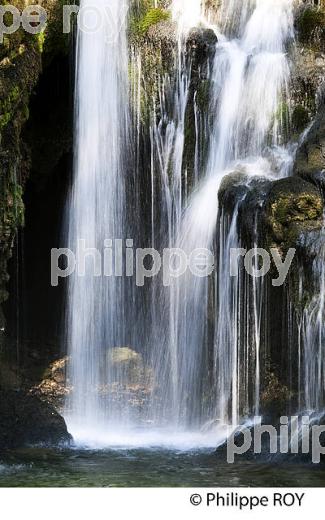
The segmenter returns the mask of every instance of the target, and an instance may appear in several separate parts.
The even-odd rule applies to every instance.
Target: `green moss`
[[[10,48],[10,40],[8,36],[4,36],[3,38],[2,47],[3,49],[8,51]]]
[[[8,183],[1,196],[0,208],[1,212],[0,231],[0,242],[4,243],[6,239],[10,238],[19,226],[24,226],[24,206],[22,197],[23,193],[22,187],[13,180]]]
[[[5,35],[4,40],[0,48],[0,136],[2,153],[0,155],[0,262],[0,303],[6,299],[7,295],[6,284],[8,280],[7,263],[12,254],[13,240],[19,227],[24,224],[24,207],[22,199],[22,186],[17,183],[17,176],[24,182],[30,168],[28,151],[22,146],[20,135],[23,125],[30,115],[28,107],[31,93],[38,80],[41,70],[47,66],[53,57],[61,53],[67,53],[69,46],[69,35],[63,34],[62,29],[62,6],[69,0],[58,0],[46,5],[48,16],[48,22],[44,32],[34,35],[28,33],[21,28],[10,35]],[[13,3],[22,11],[26,4],[23,0],[17,0]]]
[[[288,248],[297,246],[297,241],[301,235],[321,229],[323,222],[323,200],[320,192],[316,186],[296,176],[292,176],[274,182],[268,196],[266,207],[266,220],[268,229],[270,233],[266,241],[266,248],[274,243],[278,245],[285,252]]]
[[[281,102],[275,115],[275,120],[277,120],[283,140],[286,141],[289,139],[290,131],[290,119],[291,121],[290,113],[290,109],[287,103],[283,102]]]
[[[281,415],[285,409],[285,407],[289,401],[293,396],[293,394],[286,385],[282,384],[279,380],[276,374],[272,371],[266,372],[263,385],[264,387],[261,397],[261,400],[263,408],[270,413],[270,411],[277,410],[277,415]]]
[[[300,133],[305,129],[308,124],[310,119],[309,114],[307,109],[301,105],[297,105],[293,110],[291,118],[292,125],[294,132]]]
[[[63,16],[62,18],[63,7],[72,3],[68,0],[57,0],[57,2],[53,3],[53,7],[48,12],[47,26],[41,32],[32,36],[38,51],[42,56],[42,61],[43,67],[47,67],[51,62],[53,58],[59,54],[66,55],[69,51],[71,39],[71,34],[67,34],[63,32]],[[76,17],[74,14],[71,18],[71,28],[74,25]],[[72,34],[73,29],[71,29]]]
[[[19,47],[10,52],[8,56],[10,62],[12,63],[17,57],[21,55],[25,52],[26,48],[24,44],[20,44]]]
[[[143,34],[147,33],[150,27],[162,21],[167,21],[170,17],[170,13],[167,11],[160,8],[153,8],[148,11],[140,22],[139,25],[139,29],[142,34]]]
[[[44,46],[46,38],[46,33],[44,29],[43,31],[35,35],[35,38],[37,43],[38,49],[40,53],[43,53],[44,49]]]
[[[23,192],[21,185],[12,182],[8,191],[7,198],[7,210],[6,217],[7,225],[13,228],[24,225],[24,206],[22,198]]]
[[[131,47],[135,49],[135,53],[140,54],[141,62],[140,103],[140,114],[141,123],[147,126],[153,110],[155,103],[159,103],[158,99],[159,95],[160,81],[167,75],[173,76],[174,72],[175,58],[175,43],[172,37],[169,39],[168,29],[161,35],[156,34],[155,31],[149,31],[150,28],[162,20],[167,20],[171,17],[168,10],[164,9],[166,3],[162,1],[155,2],[154,0],[131,0],[128,24],[128,40]],[[130,84],[134,85],[135,90],[138,88],[139,76],[138,64],[132,60],[129,66],[129,72]],[[171,29],[170,33],[172,36],[173,32]],[[135,110],[139,110],[136,105]]]
[[[15,107],[20,97],[20,91],[18,86],[16,85],[11,91],[7,97],[4,101],[0,102],[0,130],[6,126],[10,121],[12,119]]]
[[[197,103],[200,108],[203,112],[208,110],[209,106],[210,94],[210,81],[208,80],[201,80],[198,86],[197,93]]]
[[[304,9],[302,13],[297,22],[297,27],[300,41],[304,43],[308,43],[317,36],[317,32],[323,32],[325,24],[325,13],[322,9],[315,7],[309,7]]]
[[[272,204],[272,211],[275,221],[283,225],[287,225],[293,222],[303,222],[307,220],[318,220],[322,215],[323,207],[321,197],[307,193],[303,193],[298,196],[289,194],[281,196],[277,201]]]
[[[0,129],[1,129],[6,126],[10,122],[11,118],[11,116],[10,112],[8,112],[0,116]]]
[[[131,37],[131,41],[134,37],[136,39],[145,35],[151,27],[159,23],[170,19],[170,12],[167,10],[160,7],[153,7],[151,0],[142,0],[131,12],[129,23],[129,30]]]

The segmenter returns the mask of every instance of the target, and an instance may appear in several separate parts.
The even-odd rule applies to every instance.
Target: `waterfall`
[[[186,35],[191,27],[198,23],[201,15],[201,1],[190,2],[185,6],[184,2],[176,0],[172,3],[172,14],[178,25],[178,40],[173,77],[168,76],[161,78],[159,86],[158,109],[154,106],[150,131],[151,141],[152,215],[152,244],[162,252],[164,248],[174,248],[175,238],[181,221],[183,208],[187,197],[187,173],[184,169],[183,161],[185,137],[185,120],[191,81],[191,61],[186,58]],[[162,279],[158,278],[152,285],[151,303],[152,323],[149,338],[152,364],[159,392],[153,398],[149,417],[159,424],[164,423],[177,425],[180,412],[180,387],[184,379],[179,378],[178,366],[181,361],[177,345],[176,332],[180,318],[177,307],[180,297],[173,287],[167,289],[162,287]],[[158,209],[155,203],[158,199]]]
[[[212,175],[224,176],[224,167],[243,173],[249,190],[250,180],[257,176],[264,177],[284,176],[288,174],[287,164],[292,162],[281,158],[289,155],[291,151],[280,147],[282,123],[278,113],[280,104],[288,101],[289,66],[285,52],[286,44],[293,36],[292,2],[284,1],[274,2],[260,0],[255,3],[244,2],[240,14],[236,2],[229,3],[227,23],[237,39],[221,41],[216,53],[215,74],[216,94],[215,102],[219,113],[213,137],[215,144],[211,148],[208,171]],[[216,282],[216,302],[217,316],[215,332],[215,414],[223,422],[237,424],[246,416],[259,415],[260,381],[261,332],[264,284],[262,279],[249,277],[238,263],[236,278],[230,278],[230,249],[242,247],[238,231],[238,207],[244,200],[239,200],[230,222],[227,215],[221,214],[219,236],[219,270]],[[256,213],[252,247],[256,249],[258,241],[258,215]]]
[[[288,97],[289,66],[285,50],[287,43],[293,36],[292,2],[287,0],[279,1],[261,0],[256,2],[230,2],[234,19],[230,39],[220,31],[215,53],[215,61],[212,73],[210,111],[213,115],[213,120],[206,171],[190,198],[177,231],[175,245],[189,252],[197,248],[213,249],[219,209],[218,204],[218,190],[224,176],[235,171],[243,172],[248,179],[252,176],[270,177],[288,175],[287,160],[282,159],[290,152],[284,147],[280,148],[282,123],[279,108]],[[208,317],[212,281],[187,275],[175,282],[174,293],[177,297],[173,314],[178,320],[171,343],[178,361],[177,370],[179,419],[193,425],[213,417],[206,417],[207,409],[213,410],[215,418],[223,423],[238,422],[244,412],[248,413],[259,412],[259,357],[261,314],[261,296],[262,284],[254,282],[254,286],[247,291],[251,294],[248,309],[252,308],[253,320],[247,319],[247,338],[241,339],[237,325],[241,317],[245,284],[238,271],[238,280],[231,280],[229,270],[230,248],[241,247],[237,232],[238,207],[227,226],[223,212],[220,217],[218,268],[215,281],[216,317],[214,325],[214,364],[215,394],[210,394],[205,386],[196,382],[207,379],[206,369],[209,355],[207,343],[210,334]],[[241,404],[239,397],[253,375],[254,386],[254,405]],[[254,351],[255,367],[248,367],[249,349]],[[232,20],[228,9],[228,21]],[[242,23],[235,23],[235,19],[240,19]]]
[[[135,425],[169,426],[173,431],[198,430],[207,423],[229,425],[259,413],[261,337],[264,283],[260,280],[250,280],[238,263],[237,276],[230,277],[230,250],[242,246],[238,223],[242,206],[256,179],[271,179],[288,175],[292,164],[291,149],[285,146],[283,131],[290,73],[286,47],[293,37],[293,0],[234,0],[222,2],[215,32],[218,36],[212,68],[206,76],[210,84],[208,114],[200,115],[192,87],[192,62],[186,47],[186,38],[193,26],[208,25],[204,17],[204,2],[174,0],[171,7],[173,18],[178,22],[178,43],[173,74],[157,78],[157,99],[149,100],[152,105],[150,121],[150,234],[151,245],[161,252],[165,248],[177,248],[189,255],[196,250],[209,249],[215,256],[215,272],[207,276],[196,276],[188,272],[164,288],[160,276],[149,282],[146,289],[136,294],[125,276],[93,276],[93,256],[89,253],[83,277],[75,275],[69,279],[68,295],[67,340],[71,362],[67,378],[73,389],[67,403],[66,417],[74,435],[83,429],[102,430],[109,426],[127,429]],[[139,156],[141,117],[141,59],[135,54],[132,59],[136,81],[131,92],[135,109],[133,119],[128,117],[128,57],[124,19],[127,1],[84,0],[83,5],[95,6],[103,12],[108,5],[114,20],[120,21],[115,37],[106,38],[112,29],[105,16],[102,29],[92,34],[78,32],[77,47],[74,178],[67,212],[68,246],[75,251],[79,240],[83,239],[88,248],[110,248],[109,240],[127,240],[130,230],[142,231],[137,202],[142,185]],[[118,347],[131,347],[142,352],[149,366],[148,407],[135,417],[116,359]],[[244,189],[231,211],[219,204],[218,193],[224,177],[239,174]],[[188,172],[184,159],[186,135],[186,116],[190,103],[193,109],[195,124],[195,150],[193,172]],[[131,125],[137,153],[133,173],[127,179],[130,131]],[[258,244],[258,212],[254,217],[253,248]],[[208,157],[201,157],[200,146],[206,140]]]
[[[325,230],[324,225],[318,236],[304,236],[304,244],[313,259],[310,265],[306,264],[304,260],[298,259],[297,279],[294,275],[293,287],[289,283],[287,314],[288,326],[289,374],[287,378],[287,384],[291,394],[291,402],[287,405],[291,414],[289,426],[294,434],[291,440],[291,446],[298,446],[301,450],[306,435],[306,431],[310,433],[311,428],[316,425],[323,425],[325,414],[325,378],[325,274]],[[307,430],[303,428],[303,419],[307,420]]]
[[[324,415],[325,385],[324,381],[325,369],[325,353],[324,351],[325,339],[325,244],[324,240],[325,236],[324,227],[320,237],[316,242],[315,257],[312,267],[312,283],[314,287],[314,294],[309,303],[298,318],[300,338],[298,389],[299,399],[298,406],[299,412],[305,411],[309,414],[322,411],[322,415]],[[307,283],[306,290],[310,282],[301,276],[301,291]]]
[[[203,6],[204,0],[172,0],[171,8],[173,19],[177,21],[180,34],[184,35],[191,29],[198,26],[200,22],[204,20],[203,15]]]
[[[113,420],[122,419],[127,421],[127,410],[107,410],[107,402],[100,397],[118,377],[111,359],[110,348],[126,346],[127,317],[124,279],[121,275],[105,277],[101,274],[99,254],[105,246],[109,250],[112,241],[126,239],[126,203],[125,162],[128,122],[128,96],[127,77],[128,57],[125,28],[125,20],[128,4],[123,0],[82,0],[81,7],[88,8],[85,24],[90,27],[94,25],[96,13],[100,16],[101,25],[95,32],[86,32],[78,28],[76,58],[75,120],[74,176],[67,212],[67,241],[72,251],[78,251],[81,259],[82,248],[97,248],[97,252],[88,250],[84,263],[84,276],[75,274],[68,279],[67,344],[71,362],[69,366],[68,380],[73,389],[67,404],[66,418],[71,430],[77,438],[79,429],[95,428],[109,416]]]
[[[227,12],[227,24],[221,19],[217,30],[219,42],[216,46],[214,64],[210,79],[210,123],[209,152],[205,168],[189,179],[182,163],[184,143],[184,120],[190,82],[190,68],[184,63],[184,39],[188,31],[186,24],[187,14],[184,9],[178,19],[180,38],[172,117],[168,111],[172,87],[169,78],[163,82],[159,99],[159,119],[154,115],[152,129],[152,183],[157,183],[155,175],[159,171],[160,209],[164,225],[154,236],[166,235],[164,246],[178,248],[189,254],[196,249],[203,248],[214,251],[217,262],[216,276],[199,277],[186,273],[167,288],[161,288],[161,280],[154,283],[152,304],[156,309],[150,342],[157,391],[152,403],[154,423],[167,422],[177,428],[197,428],[215,418],[224,424],[238,423],[243,415],[259,414],[260,372],[260,339],[262,318],[263,282],[257,279],[252,282],[238,270],[238,277],[230,278],[230,248],[240,247],[237,220],[240,201],[231,217],[219,211],[218,192],[222,179],[236,170],[246,176],[247,190],[252,177],[276,178],[290,174],[290,150],[283,145],[281,104],[288,100],[289,65],[285,47],[293,36],[292,2],[288,0],[274,2],[262,0],[257,2],[223,2],[221,13]],[[180,9],[180,1],[173,3],[173,13]],[[196,21],[202,20],[197,1]],[[200,140],[201,127],[196,134],[196,146]],[[257,247],[258,239],[256,228],[254,247]],[[215,345],[211,353],[211,341]],[[215,316],[211,316],[214,306]]]

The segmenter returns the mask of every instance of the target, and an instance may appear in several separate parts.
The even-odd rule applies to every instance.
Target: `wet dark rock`
[[[7,449],[36,444],[56,445],[60,443],[69,443],[72,439],[71,435],[69,434],[64,420],[55,410],[52,406],[41,401],[34,396],[19,390],[6,390],[0,388],[0,449]]]
[[[319,103],[320,91],[324,85],[325,63],[324,30],[325,6],[322,2],[314,3],[309,1],[300,4],[295,10],[295,30],[296,34],[295,43],[290,49],[291,57],[291,61],[293,66],[290,90],[290,99],[292,122],[290,134],[294,133],[298,137],[299,133],[304,130],[303,125],[309,123],[317,112]]]
[[[325,192],[325,104],[318,114],[306,138],[297,151],[296,161],[294,167],[295,173],[304,179],[312,183],[318,188],[319,188],[324,196]]]
[[[271,424],[274,424],[279,418],[286,413],[288,406],[292,397],[291,393],[288,387],[279,381],[278,376],[274,372],[269,370],[265,375],[263,383],[264,388],[262,389],[261,398],[261,411],[264,419],[264,421],[267,417]]]
[[[66,356],[51,363],[47,370],[45,371],[44,376],[41,382],[31,388],[31,393],[52,406],[59,412],[63,410],[66,398],[70,392],[71,388],[66,381],[67,364],[70,359]]]
[[[177,29],[176,24],[169,20],[165,20],[153,25],[149,28],[145,39],[152,41],[150,42],[155,42],[160,45],[162,44],[175,45],[177,38]]]
[[[253,247],[255,243],[259,243],[261,247],[264,244],[264,234],[265,236],[264,222],[261,216],[263,212],[265,201],[273,182],[265,178],[253,177],[248,184],[248,190],[246,195],[239,208],[240,235],[243,242],[247,247]]]
[[[194,67],[201,64],[213,54],[214,54],[215,46],[218,40],[216,35],[214,31],[210,29],[200,28],[194,28],[189,34],[187,41],[187,50],[192,56],[194,60]]]
[[[186,50],[187,60],[191,65],[191,79],[185,119],[185,136],[183,160],[183,165],[187,172],[189,182],[193,181],[194,166],[196,159],[195,154],[197,144],[196,139],[196,117],[208,119],[211,85],[209,71],[211,70],[217,38],[213,30],[201,28],[194,28],[189,34],[186,44]],[[201,164],[196,165],[200,168],[204,168],[206,163],[206,155],[208,147],[207,136],[205,136],[200,144],[201,149],[200,154],[200,160]]]
[[[325,237],[324,230],[320,231],[316,229],[310,231],[303,234],[298,238],[297,243],[298,248],[307,253],[308,257],[312,259],[316,259],[320,253],[324,248],[325,241]]]
[[[308,125],[310,120],[309,112],[308,112],[307,108],[302,105],[296,105],[293,110],[292,112],[291,119],[292,128],[294,133],[297,134],[302,133]]]
[[[311,173],[307,172],[303,172],[301,175],[302,178],[315,185],[319,190],[324,198],[325,198],[325,171],[320,171],[322,172],[313,172]]]
[[[47,10],[48,20],[46,30],[40,35],[32,35],[21,28],[10,35],[5,35],[3,43],[0,47],[0,305],[8,299],[7,283],[8,279],[7,264],[12,255],[12,250],[18,229],[24,225],[24,206],[23,195],[26,181],[30,174],[31,164],[31,154],[22,137],[23,128],[29,117],[30,103],[35,88],[43,71],[53,60],[55,56],[62,56],[67,54],[69,47],[69,36],[62,33],[62,4],[56,1],[44,0],[41,5]],[[14,5],[21,11],[28,5],[32,4],[32,0],[17,0]],[[0,323],[3,327],[2,310],[0,312]],[[43,143],[38,143],[38,149],[42,148]]]
[[[218,195],[220,207],[227,213],[232,214],[236,206],[240,201],[244,199],[248,191],[247,182],[248,184],[248,176],[241,172],[232,172],[224,177],[222,181],[220,186]]]
[[[295,133],[298,138],[299,133],[303,130],[312,119],[317,112],[317,108],[320,101],[322,89],[324,85],[325,63],[325,53],[313,50],[298,43],[291,53],[291,59],[293,66],[290,90],[292,127],[289,134]]]
[[[222,181],[219,192],[219,202],[224,211],[232,215],[234,210],[238,204],[238,213],[239,231],[242,241],[247,245],[251,245],[256,239],[256,233],[260,236],[264,232],[261,228],[261,222],[260,215],[267,195],[272,184],[270,180],[264,177],[255,176],[251,177],[241,172],[235,172],[226,176]]]
[[[265,210],[265,216],[266,226],[269,236],[269,243],[274,243],[285,249],[289,247],[294,247],[300,235],[311,230],[321,230],[323,222],[323,200],[320,192],[315,185],[299,177],[289,177],[274,182],[270,190],[266,201]]]
[[[318,4],[313,5],[309,2],[307,5],[303,5],[297,12],[295,20],[295,27],[299,41],[307,45],[311,45],[319,49],[325,50],[325,10],[324,6]]]

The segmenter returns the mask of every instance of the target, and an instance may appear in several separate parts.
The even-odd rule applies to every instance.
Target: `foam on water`
[[[108,424],[101,429],[91,427],[91,425],[77,424],[68,421],[68,427],[73,433],[75,446],[91,449],[111,449],[120,450],[143,449],[157,449],[183,451],[187,451],[201,449],[214,449],[218,446],[224,443],[231,431],[226,428],[221,428],[213,432],[208,433],[202,432],[191,432],[186,430],[164,429],[153,429],[149,426],[125,430],[120,425]]]

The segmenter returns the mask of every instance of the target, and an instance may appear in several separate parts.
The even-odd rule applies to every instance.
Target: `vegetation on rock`
[[[30,167],[30,159],[26,148],[21,138],[22,129],[29,116],[29,106],[31,94],[38,81],[44,67],[46,67],[56,55],[67,51],[69,38],[62,33],[62,8],[66,1],[62,0],[53,1],[45,0],[38,3],[45,8],[48,16],[48,22],[45,31],[36,35],[29,34],[21,28],[12,34],[5,36],[3,45],[0,45],[0,211],[0,244],[1,248],[0,267],[0,306],[7,299],[6,284],[8,279],[7,268],[7,262],[11,255],[14,238],[19,227],[23,225],[24,206],[22,197],[24,186]],[[21,11],[33,1],[27,1],[15,0],[12,4]],[[4,325],[0,310],[0,324]]]
[[[281,246],[285,250],[295,245],[296,241],[301,233],[315,227],[319,229],[322,227],[323,207],[323,201],[319,190],[312,184],[297,177],[290,177],[274,182],[267,199],[266,210],[266,219],[271,235],[273,241]]]
[[[324,48],[325,32],[325,8],[317,6],[306,6],[301,12],[296,22],[298,32],[298,36],[300,41],[305,44],[311,44],[317,48]]]

